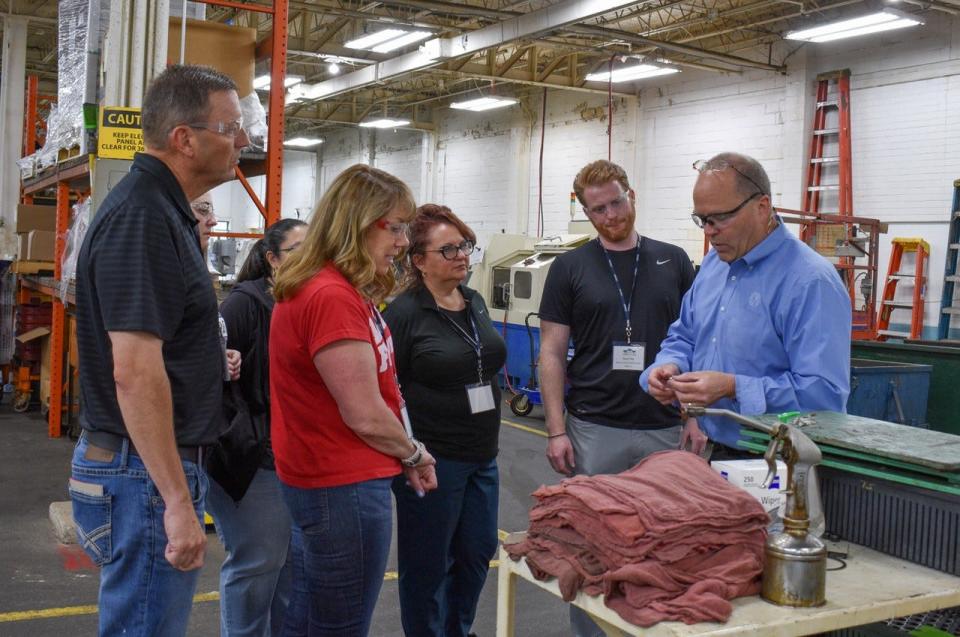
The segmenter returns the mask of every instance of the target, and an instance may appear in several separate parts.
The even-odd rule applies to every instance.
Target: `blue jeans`
[[[74,450],[71,481],[69,486],[79,543],[95,563],[101,567],[99,599],[99,635],[185,636],[200,569],[184,572],[173,568],[164,557],[167,540],[164,527],[165,504],[140,458],[128,452],[128,442],[106,462],[86,459],[88,442],[82,437]],[[205,473],[193,462],[181,461],[198,519],[202,523],[204,500],[208,485]]]
[[[466,637],[470,632],[491,560],[498,546],[497,525],[499,480],[496,459],[479,463],[455,461],[438,457],[436,467],[439,488],[420,499],[405,483],[402,475],[392,482],[397,505],[399,586],[402,624],[406,635],[413,637]]]
[[[293,591],[282,633],[285,637],[364,637],[368,634],[374,609],[383,581],[392,533],[392,510],[390,500],[390,478],[382,478],[334,487],[303,489],[282,484],[283,493],[294,522],[292,539]]]
[[[291,577],[288,555],[291,533],[291,521],[275,471],[259,468],[242,500],[238,504],[211,478],[206,508],[214,518],[217,532],[227,554],[220,571],[220,624],[222,637],[267,637],[280,634],[289,600]]]

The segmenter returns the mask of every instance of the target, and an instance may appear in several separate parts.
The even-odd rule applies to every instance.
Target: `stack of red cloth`
[[[733,611],[729,599],[759,593],[768,516],[759,502],[745,491],[728,483],[697,455],[682,451],[666,451],[652,454],[631,469],[618,475],[577,476],[552,486],[540,487],[533,495],[538,501],[530,511],[530,527],[525,541],[504,547],[515,561],[524,556],[531,571],[540,580],[557,577],[564,600],[571,601],[581,589],[592,595],[603,593],[605,604],[627,621],[645,628],[664,620],[682,621],[689,624],[705,621],[725,622]]]

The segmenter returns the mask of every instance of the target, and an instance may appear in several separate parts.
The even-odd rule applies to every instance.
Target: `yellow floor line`
[[[530,433],[543,437],[547,437],[548,434],[543,430],[532,427],[526,425],[502,418],[501,423],[514,428],[520,430]]]
[[[34,620],[98,614],[98,605],[81,605],[56,608],[0,613],[0,623],[5,623]],[[221,595],[216,591],[196,594],[193,599],[194,604],[204,602],[219,601]],[[384,581],[394,581],[398,579],[398,573],[394,571],[387,571],[384,575]],[[507,531],[498,528],[498,537],[501,541],[509,535]],[[499,560],[490,560],[490,568],[498,568]]]

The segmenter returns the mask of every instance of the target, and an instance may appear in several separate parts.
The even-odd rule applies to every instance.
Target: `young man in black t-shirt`
[[[602,160],[584,166],[574,181],[574,189],[599,238],[556,258],[548,274],[540,307],[541,329],[540,378],[548,432],[547,458],[556,472],[566,475],[623,472],[654,451],[678,448],[681,430],[677,409],[661,404],[637,387],[640,372],[654,360],[671,323],[678,317],[683,296],[693,282],[694,272],[687,254],[680,248],[639,235],[635,229],[635,195],[621,166]],[[571,626],[576,637],[604,635],[586,614],[571,606]],[[567,363],[568,343],[572,338],[575,356]],[[570,384],[569,394],[563,396],[565,378]]]

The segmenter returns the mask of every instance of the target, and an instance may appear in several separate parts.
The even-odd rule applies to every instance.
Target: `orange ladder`
[[[817,75],[817,92],[806,182],[802,211],[813,213],[829,212],[823,208],[823,195],[828,191],[837,191],[836,214],[843,216],[853,216],[852,189],[852,166],[850,96],[850,69],[846,69]],[[828,140],[836,142],[836,155],[828,156],[824,154]],[[836,108],[836,121],[828,120],[828,114]],[[826,169],[828,165],[836,165],[835,171]],[[833,178],[825,180],[829,172]]]
[[[878,324],[878,340],[885,340],[889,337],[916,339],[920,337],[923,326],[924,310],[924,299],[927,281],[925,272],[930,253],[930,245],[922,238],[893,238],[892,243],[892,250],[881,302],[881,306]],[[910,332],[889,330],[892,313],[898,309],[911,310]],[[910,300],[895,300],[899,281],[911,281],[913,288]],[[901,264],[904,253],[915,253],[914,273],[901,272]]]

